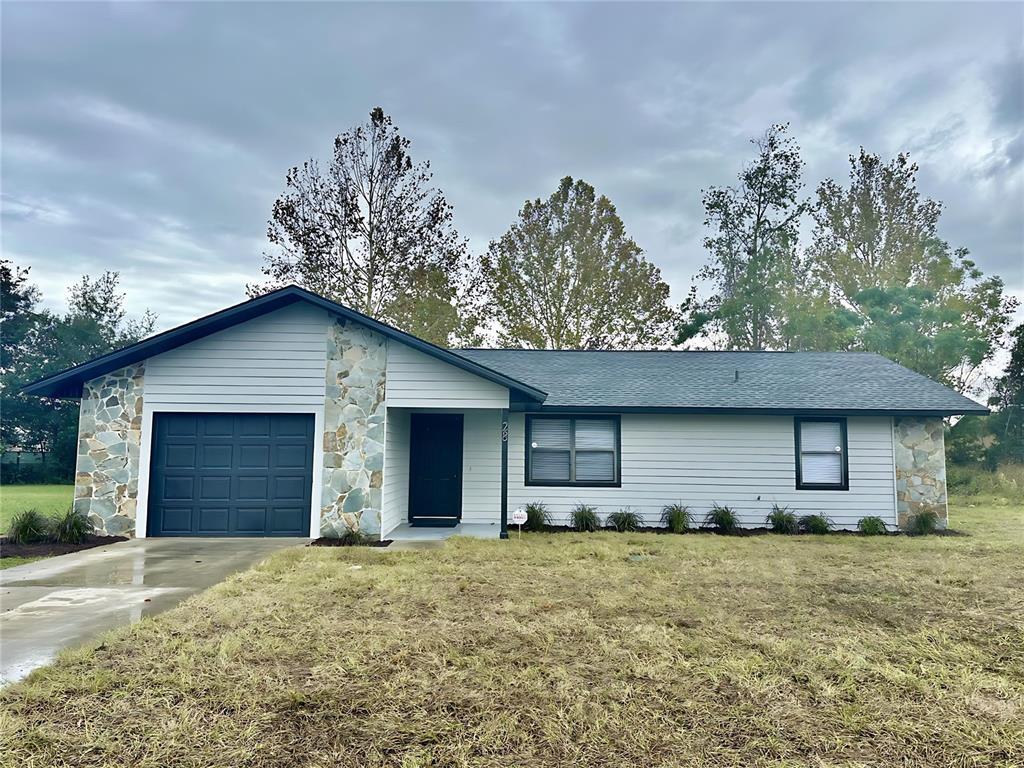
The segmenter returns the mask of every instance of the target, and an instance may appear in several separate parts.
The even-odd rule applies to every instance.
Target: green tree
[[[439,344],[473,339],[478,326],[480,306],[478,267],[454,227],[452,209],[442,192],[429,186],[432,178],[428,162],[414,163],[409,153],[410,144],[380,107],[371,110],[369,121],[336,136],[332,157],[325,170],[313,159],[287,171],[285,192],[274,203],[267,234],[273,248],[264,254],[263,272],[270,282],[249,287],[249,295],[258,295],[291,282]]]
[[[807,253],[808,291],[833,310],[855,320],[847,338],[849,347],[878,352],[964,392],[969,390],[981,365],[991,358],[1003,338],[1016,301],[1004,296],[1001,278],[983,276],[964,248],[954,249],[937,234],[942,204],[920,196],[917,186],[917,168],[904,153],[888,163],[863,150],[851,158],[850,184],[847,188],[828,178],[818,186],[812,242]],[[804,324],[797,348],[820,348],[835,341],[827,332],[815,332],[829,313],[820,311],[817,321],[806,313],[792,321]]]
[[[757,149],[757,158],[738,174],[738,187],[711,187],[703,193],[704,223],[712,232],[703,240],[711,258],[698,276],[714,285],[714,295],[701,305],[683,306],[684,320],[677,331],[677,344],[706,329],[723,334],[727,348],[760,350],[783,346],[786,309],[796,289],[798,231],[801,218],[810,208],[810,202],[801,197],[803,163],[798,145],[788,133],[788,124],[773,125],[762,137],[751,141]]]
[[[78,401],[44,398],[20,394],[17,390],[25,384],[135,341],[152,332],[155,316],[148,312],[139,320],[127,319],[123,304],[124,295],[118,292],[119,274],[110,271],[93,282],[87,275],[69,291],[69,311],[63,316],[39,308],[40,292],[29,280],[29,270],[20,268],[8,260],[0,263],[0,301],[3,306],[0,366],[0,438],[5,449],[13,447],[46,453],[54,479],[69,480],[73,476],[77,441]]]
[[[499,239],[491,242],[483,267],[491,295],[492,317],[496,322],[501,345],[549,349],[600,349],[651,346],[667,343],[676,317],[668,302],[669,290],[657,267],[643,258],[641,248],[629,237],[613,203],[605,196],[598,196],[591,184],[566,176],[547,200],[526,201],[515,224]]]
[[[1005,462],[1024,462],[1024,323],[1020,323],[1010,334],[1012,342],[1009,361],[1003,375],[995,383],[994,394],[989,404],[996,409],[989,417],[989,426],[996,442],[990,447],[989,456],[990,464],[995,465]]]

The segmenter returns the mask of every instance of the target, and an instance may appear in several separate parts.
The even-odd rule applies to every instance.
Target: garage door
[[[155,415],[153,452],[149,495],[147,533],[152,536],[309,536],[312,478],[313,416],[300,414],[214,414],[176,413]]]

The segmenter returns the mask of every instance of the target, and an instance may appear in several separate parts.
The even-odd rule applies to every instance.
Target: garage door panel
[[[267,511],[266,507],[238,507],[237,528],[239,532],[248,533],[257,532],[261,533],[266,529],[267,517]]]
[[[293,501],[298,502],[304,499],[304,485],[305,477],[301,476],[279,476],[274,479],[273,498],[278,501]]]
[[[199,510],[197,527],[200,535],[210,535],[225,534],[229,532],[230,528],[230,508],[226,506],[221,507],[200,507]]]
[[[193,469],[196,465],[196,446],[193,444],[186,445],[174,443],[170,443],[165,446],[165,450],[157,453],[162,453],[165,461],[165,466],[169,468],[178,468]]]
[[[312,482],[313,416],[292,414],[157,414],[154,420],[154,442],[148,535],[190,536],[304,536],[308,535]]]
[[[195,478],[192,476],[166,476],[163,483],[162,494],[163,499],[167,501],[190,501],[194,498],[195,490]]]
[[[270,512],[271,517],[270,524],[271,529],[285,535],[290,533],[290,535],[298,535],[290,532],[301,530],[304,526],[305,511],[299,507],[273,507]]]
[[[259,444],[257,445],[243,445],[239,446],[239,467],[245,469],[270,469],[270,462],[271,450],[269,444]]]
[[[172,535],[179,534],[188,534],[193,528],[192,522],[193,510],[192,506],[186,507],[180,507],[168,506],[163,508],[162,513],[162,524],[161,528],[162,532]]]
[[[269,438],[271,435],[271,417],[268,415],[250,415],[240,426],[240,435],[247,437],[256,437]],[[274,421],[284,417],[279,415],[274,417]]]
[[[271,426],[273,436],[278,437],[294,437],[303,438],[306,433],[306,426],[301,415],[286,415],[281,418],[275,420]]]
[[[230,438],[234,436],[235,424],[235,419],[233,415],[226,414],[222,415],[208,414],[204,414],[197,417],[198,421],[202,428],[202,433],[204,437],[225,437]]]
[[[229,501],[231,497],[231,475],[222,475],[220,476],[204,476],[200,478],[200,488],[199,499],[203,501]]]
[[[232,467],[234,454],[234,446],[230,444],[206,444],[202,446],[200,461],[204,469],[229,469]]]
[[[277,444],[275,447],[275,466],[283,468],[304,468],[308,460],[307,452],[304,445],[298,444]]]

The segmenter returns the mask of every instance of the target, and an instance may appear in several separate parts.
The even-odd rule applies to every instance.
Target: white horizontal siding
[[[798,514],[827,513],[837,527],[853,528],[861,517],[874,514],[895,525],[891,419],[884,417],[848,418],[849,491],[795,490],[795,449],[792,417],[758,416],[654,415],[625,414],[621,417],[622,481],[621,488],[551,487],[526,486],[524,482],[525,447],[524,414],[513,414],[510,422],[509,463],[509,509],[534,501],[546,502],[556,524],[567,524],[570,509],[580,501],[596,506],[602,516],[628,505],[643,516],[647,524],[658,525],[663,505],[678,502],[688,505],[699,522],[715,503],[732,507],[746,526],[762,526],[773,503],[790,507]]]
[[[470,409],[475,408],[508,408],[509,396],[508,389],[393,340],[389,340],[387,350],[387,400],[389,407]]]
[[[171,405],[307,405],[322,408],[324,403],[327,312],[305,304],[294,304],[182,346],[147,360],[145,375],[145,400],[147,407],[156,408]]]
[[[464,420],[462,521],[466,523],[485,524],[500,524],[501,494],[501,412],[497,410],[474,410],[465,412]]]
[[[409,443],[410,413],[406,410],[388,408],[386,413],[385,446],[385,462],[383,480],[381,520],[382,538],[397,526],[407,521],[408,517],[409,471]]]

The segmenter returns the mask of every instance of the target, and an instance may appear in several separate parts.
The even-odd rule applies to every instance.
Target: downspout
[[[500,539],[508,539],[507,523],[508,515],[508,448],[509,426],[509,409],[505,408],[501,410],[501,502],[500,525]]]

